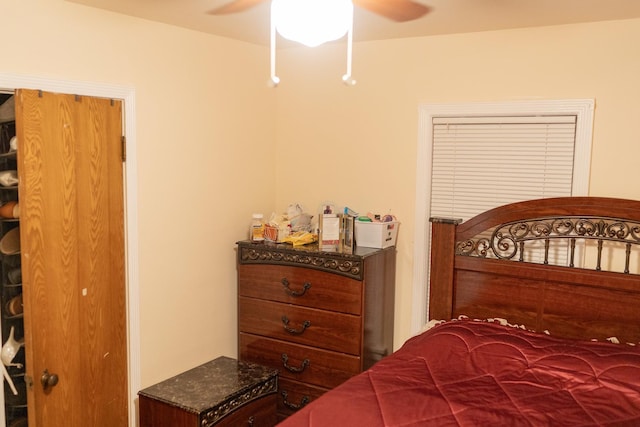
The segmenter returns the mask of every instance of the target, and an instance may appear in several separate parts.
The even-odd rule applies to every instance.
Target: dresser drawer
[[[239,341],[240,359],[250,361],[274,368],[279,370],[279,378],[288,378],[321,386],[331,388],[335,387],[361,371],[361,361],[359,357],[286,342],[240,332]]]
[[[339,313],[244,297],[239,297],[239,332],[245,332],[336,351],[357,355],[361,353],[361,318],[357,316]]]
[[[239,295],[299,305],[358,315],[362,314],[362,282],[336,274],[300,267],[272,265],[240,265],[238,277]]]
[[[260,427],[273,427],[276,423],[277,394],[270,395],[257,399],[243,406],[225,417],[214,426],[219,427],[239,427],[243,426]]]
[[[287,379],[282,379],[279,383],[279,388],[277,400],[277,409],[278,415],[290,415],[305,406],[309,403],[318,398],[328,390],[323,388],[310,385]]]

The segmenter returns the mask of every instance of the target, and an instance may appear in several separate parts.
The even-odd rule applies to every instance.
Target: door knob
[[[43,387],[43,390],[47,391],[50,387],[53,387],[58,383],[59,379],[57,374],[50,374],[47,369],[45,369],[41,377],[41,383]]]

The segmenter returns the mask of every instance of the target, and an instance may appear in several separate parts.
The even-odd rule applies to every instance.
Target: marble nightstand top
[[[211,361],[142,390],[138,394],[152,399],[157,400],[193,413],[214,412],[221,417],[248,402],[277,390],[277,371],[263,366],[251,363],[238,361],[228,357],[220,357]]]

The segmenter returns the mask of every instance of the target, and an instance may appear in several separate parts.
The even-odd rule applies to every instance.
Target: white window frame
[[[414,250],[414,265],[412,299],[411,334],[419,332],[427,321],[428,311],[429,286],[427,282],[429,263],[429,226],[432,165],[431,161],[433,145],[433,129],[432,124],[434,117],[453,117],[534,115],[576,115],[576,133],[572,191],[573,196],[588,196],[589,186],[593,120],[595,101],[591,99],[569,99],[567,100],[544,100],[449,104],[424,104],[419,106],[419,123],[416,177],[416,204]]]

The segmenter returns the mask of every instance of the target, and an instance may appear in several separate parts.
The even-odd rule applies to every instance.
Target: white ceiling
[[[417,20],[401,23],[391,21],[356,7],[354,22],[354,40],[359,41],[505,29],[636,18],[640,18],[640,0],[413,0],[433,8],[432,12]],[[208,11],[230,2],[230,0],[66,0],[73,2],[125,14],[262,45],[269,45],[269,12],[268,1],[247,11],[236,14],[216,16],[210,15]]]

